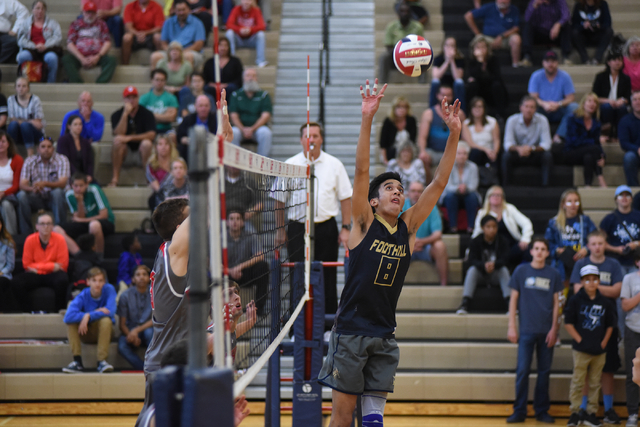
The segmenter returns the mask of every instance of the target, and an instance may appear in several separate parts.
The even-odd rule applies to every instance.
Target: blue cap
[[[632,191],[630,187],[626,185],[621,185],[617,187],[615,193],[615,197],[618,197],[621,193],[626,192],[627,192],[632,195]]]

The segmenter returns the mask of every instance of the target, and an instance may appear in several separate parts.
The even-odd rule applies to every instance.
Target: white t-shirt
[[[620,298],[629,299],[640,293],[640,274],[636,272],[625,275],[622,284]],[[630,312],[626,312],[625,323],[628,328],[637,333],[640,333],[640,304],[637,304]]]
[[[5,191],[11,187],[13,183],[13,177],[14,173],[11,168],[11,164],[12,160],[10,157],[8,163],[4,166],[0,166],[0,191]]]
[[[487,123],[480,132],[476,131],[476,126],[472,123],[470,118],[466,119],[465,123],[469,128],[471,137],[476,145],[490,149],[494,149],[493,137],[493,133],[494,129],[497,124],[496,119],[490,116],[486,116]]]

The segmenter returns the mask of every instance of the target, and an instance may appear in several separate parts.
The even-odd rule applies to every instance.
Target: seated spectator
[[[71,178],[71,189],[66,192],[65,196],[69,211],[72,216],[71,220],[55,227],[54,231],[60,234],[65,238],[70,254],[75,255],[80,250],[74,239],[83,234],[90,233],[95,237],[95,250],[101,258],[104,252],[104,241],[105,237],[115,232],[115,218],[107,198],[101,188],[97,184],[88,183],[87,176],[80,172],[76,172]]]
[[[190,61],[184,59],[182,46],[178,41],[174,41],[169,44],[167,58],[160,59],[157,64],[157,68],[166,71],[166,90],[172,94],[178,96],[178,93],[189,86],[189,82],[190,76],[193,72],[193,67]]]
[[[43,138],[38,145],[38,153],[26,159],[23,166],[20,177],[20,190],[17,196],[19,204],[19,221],[21,234],[31,234],[33,230],[31,219],[32,209],[38,210],[45,209],[51,210],[55,224],[59,224],[66,219],[66,213],[64,197],[64,190],[68,183],[70,175],[70,164],[66,156],[56,153],[53,146],[53,141],[49,138]]]
[[[470,46],[471,57],[467,64],[467,74],[466,95],[468,100],[477,97],[483,98],[486,103],[486,107],[493,113],[505,117],[505,109],[508,103],[508,94],[501,74],[499,60],[493,55],[490,43],[484,35],[478,35],[471,41]]]
[[[230,96],[229,107],[229,113],[231,122],[233,126],[233,144],[238,145],[245,140],[252,140],[258,143],[257,154],[268,157],[271,150],[272,140],[272,134],[271,130],[267,125],[271,118],[272,110],[272,105],[270,96],[268,92],[261,89],[259,83],[256,69],[252,68],[248,68],[244,70],[243,79],[243,88],[236,91]]]
[[[42,137],[45,124],[43,108],[40,98],[36,95],[30,93],[30,84],[27,78],[22,77],[18,77],[15,82],[16,94],[8,98],[8,121],[7,131],[16,143],[21,143],[26,147],[28,156],[34,155],[34,146]]]
[[[534,44],[543,44],[547,45],[551,44],[560,45],[563,57],[563,61],[564,65],[570,65],[569,55],[571,54],[571,26],[570,24],[571,16],[569,8],[565,0],[529,0],[525,13],[525,18],[524,27],[522,32],[523,48],[523,65],[530,67],[532,66],[532,52]]]
[[[213,24],[212,9],[212,0],[188,0],[188,4],[190,8],[190,13],[201,21],[205,29],[206,38],[208,39],[209,35],[211,32]]]
[[[67,123],[70,116],[74,115],[80,117],[82,121],[82,130],[81,137],[93,142],[99,142],[102,138],[104,130],[104,117],[100,112],[93,110],[93,101],[91,93],[87,91],[84,91],[80,93],[78,100],[78,109],[69,111],[64,117],[62,121],[63,125]],[[67,132],[66,125],[61,127],[60,138]]]
[[[522,41],[520,35],[520,14],[518,9],[515,5],[511,5],[511,0],[496,0],[495,2],[487,3],[476,9],[466,12],[464,16],[465,20],[472,31],[476,35],[483,34],[487,36],[493,50],[509,48],[513,67],[518,67],[520,59]],[[481,19],[484,21],[482,31],[477,27],[476,20]]]
[[[631,82],[629,77],[621,71],[624,66],[623,55],[618,52],[608,51],[606,58],[606,67],[604,71],[596,75],[593,85],[592,90],[598,96],[600,107],[600,115],[603,131],[609,126],[611,139],[617,139],[618,131],[618,125],[621,118],[627,114],[631,96]]]
[[[600,187],[606,187],[606,182],[604,178],[602,169],[605,164],[605,155],[600,144],[601,125],[598,119],[599,115],[599,109],[598,98],[595,93],[589,93],[584,95],[578,107],[568,121],[566,142],[563,148],[564,160],[565,164],[572,165],[583,165],[584,185],[589,186],[591,185],[594,173],[597,176]]]
[[[201,52],[206,39],[204,26],[200,20],[190,14],[190,9],[187,0],[174,0],[173,5],[176,14],[165,20],[162,28],[161,37],[161,49],[155,52],[151,56],[151,68],[154,69],[159,60],[167,57],[169,43],[176,41],[184,48],[183,54],[185,59],[191,63],[194,69],[199,69],[203,62],[203,57]]]
[[[123,32],[123,20],[121,16],[122,10],[122,0],[96,0],[98,1],[90,0],[82,0],[83,9],[88,2],[93,2],[97,5],[97,18],[105,22],[111,35],[114,40],[114,44],[116,48],[120,48],[122,44]]]
[[[624,65],[623,72],[629,76],[631,80],[631,87],[632,91],[640,91],[640,37],[636,36],[631,36],[627,41],[624,47],[623,53],[624,55]]]
[[[268,63],[265,58],[265,34],[266,26],[260,8],[255,4],[254,0],[241,0],[239,5],[233,8],[229,17],[226,23],[226,37],[229,42],[231,55],[235,55],[236,47],[256,49],[256,65],[260,68],[265,67]]]
[[[400,96],[395,98],[390,110],[390,114],[384,120],[380,136],[380,154],[381,160],[384,165],[388,165],[390,159],[396,159],[396,145],[406,140],[415,143],[417,135],[417,125],[416,120],[411,113],[411,107],[409,103],[404,97]]]
[[[20,306],[14,295],[12,285],[13,272],[15,265],[15,253],[16,245],[11,235],[4,225],[4,220],[0,216],[0,313],[20,312]]]
[[[60,25],[53,19],[46,15],[47,11],[46,3],[42,0],[39,0],[33,3],[32,10],[32,14],[26,19],[22,21],[17,29],[18,44],[20,51],[17,56],[18,68],[26,61],[37,61],[44,62],[47,67],[47,71],[46,82],[55,84],[58,70],[58,61],[59,57],[62,53],[62,35]]]
[[[94,267],[88,273],[87,282],[89,287],[83,290],[70,304],[64,317],[64,321],[68,329],[68,337],[73,357],[73,361],[61,370],[66,373],[79,373],[84,372],[81,349],[81,343],[97,343],[97,369],[99,373],[113,372],[113,367],[107,361],[111,339],[115,322],[116,302],[116,292],[112,285],[106,282],[106,273],[102,268]]]
[[[446,207],[452,233],[458,233],[458,208],[461,201],[467,213],[467,232],[471,234],[481,199],[480,195],[477,191],[479,180],[478,168],[476,164],[468,160],[470,148],[465,142],[461,141],[458,145],[455,164],[450,176],[450,178],[440,198],[440,203]]]
[[[169,178],[171,169],[171,163],[181,157],[175,145],[169,138],[164,135],[159,135],[153,147],[152,152],[146,167],[146,174],[147,180],[153,192],[149,199],[149,207],[153,213],[152,206],[155,206],[159,190],[165,180]]]
[[[579,54],[583,64],[591,64],[595,65],[601,63],[605,52],[612,38],[613,34],[610,11],[606,0],[578,0],[575,4],[572,16],[572,36],[573,42]],[[587,45],[596,46],[597,49],[593,59],[589,60],[586,48]]]
[[[542,185],[546,187],[549,183],[549,178],[553,164],[553,157],[551,151],[551,139],[548,119],[543,115],[536,112],[536,100],[530,96],[524,96],[520,103],[520,113],[509,116],[505,127],[504,150],[502,158],[502,173],[504,186],[511,182],[510,172],[512,167],[519,165],[532,165],[541,166],[542,172]]]
[[[212,111],[210,101],[207,95],[199,95],[195,103],[195,112],[185,117],[178,128],[177,132],[178,146],[178,151],[183,159],[187,159],[189,152],[189,130],[193,127],[198,124],[206,126],[208,130],[211,134],[216,134],[217,128],[217,121],[215,111]]]
[[[7,99],[5,95],[1,93],[0,94],[0,130],[5,130],[6,132],[6,127],[8,115],[8,110]],[[0,72],[0,82],[2,77]]]
[[[398,143],[397,146],[396,158],[388,161],[386,172],[395,172],[399,174],[402,180],[402,184],[407,188],[411,182],[416,181],[424,184],[426,181],[425,171],[423,163],[417,156],[417,150],[415,145],[409,140],[405,140]]]
[[[419,228],[416,233],[416,237],[411,259],[412,262],[418,260],[430,263],[434,263],[439,277],[440,286],[447,286],[448,280],[448,256],[446,247],[442,239],[442,222],[439,211],[436,205],[432,211],[425,221]],[[425,187],[424,183],[420,182],[411,182],[408,187],[408,193],[402,210],[405,211],[416,204]]]
[[[189,198],[189,194],[190,190],[189,181],[187,174],[187,165],[184,159],[180,158],[172,162],[171,168],[171,172],[167,178],[161,185],[159,190],[157,193],[156,202],[153,207],[152,211],[163,201],[175,198]]]
[[[388,82],[389,78],[389,71],[395,68],[393,56],[393,50],[397,42],[402,39],[411,34],[422,35],[425,29],[421,23],[411,18],[411,11],[409,6],[403,1],[396,10],[399,19],[395,21],[390,22],[385,29],[384,44],[386,52],[381,55],[379,59],[379,80],[382,82]]]
[[[254,231],[253,225],[248,221],[256,215],[262,210],[262,202],[256,195],[256,182],[249,179],[244,171],[234,167],[229,166],[225,168],[225,180],[226,206],[229,211],[236,210],[244,212],[245,228],[248,231]]]
[[[623,160],[624,172],[628,186],[636,186],[640,185],[638,179],[638,168],[640,164],[640,91],[635,91],[631,97],[631,113],[626,115],[620,120],[618,130],[618,135],[621,147],[625,152]]]
[[[94,182],[94,155],[92,146],[90,141],[82,137],[83,122],[80,116],[73,115],[68,118],[67,122],[63,122],[63,126],[66,127],[66,133],[58,140],[56,148],[57,152],[65,156],[69,159],[70,169],[70,174],[72,175],[77,172],[81,172],[87,176],[88,182]]]
[[[454,98],[460,99],[461,105],[461,110],[466,110],[466,97],[464,81],[465,67],[465,62],[464,57],[457,47],[457,43],[455,37],[446,37],[443,42],[441,53],[433,59],[431,85],[429,102],[431,107],[437,103],[437,95],[439,90],[440,84],[451,86],[454,92]]]
[[[23,247],[22,264],[25,272],[15,277],[12,284],[14,293],[22,307],[22,312],[31,312],[31,305],[28,299],[30,292],[40,288],[51,288],[55,294],[55,299],[53,306],[56,311],[65,307],[65,300],[68,284],[67,270],[69,262],[69,252],[63,236],[53,232],[54,220],[51,214],[41,211],[38,215],[37,224],[37,233],[30,234],[26,239]]]
[[[534,98],[538,106],[538,112],[544,115],[550,123],[559,123],[559,126],[554,137],[554,142],[559,143],[562,138],[566,138],[566,130],[568,118],[570,117],[578,106],[575,102],[575,92],[573,82],[570,75],[563,70],[558,70],[558,59],[555,51],[549,51],[544,55],[543,62],[543,69],[539,69],[532,73],[529,82],[528,89],[529,95]]]
[[[407,4],[410,8],[411,14],[412,19],[418,21],[424,26],[426,26],[429,20],[429,14],[425,7],[421,4],[420,0],[400,0],[396,2],[395,8],[396,12],[400,6],[403,2]]]
[[[468,314],[469,305],[474,296],[477,285],[484,283],[488,285],[499,285],[508,307],[511,292],[509,287],[510,275],[507,264],[510,248],[509,243],[503,235],[498,234],[498,223],[495,217],[486,214],[480,221],[482,233],[470,241],[467,259],[470,266],[465,275],[463,297],[461,304],[455,314]]]
[[[116,59],[108,53],[111,47],[109,31],[105,22],[97,17],[97,5],[89,0],[84,4],[82,16],[70,24],[67,40],[67,51],[62,58],[62,63],[70,83],[80,83],[84,82],[79,72],[80,68],[90,69],[97,66],[101,67],[101,72],[95,83],[106,83],[110,82],[116,67]]]
[[[559,271],[562,280],[568,280],[572,273],[576,261],[584,258],[588,255],[587,242],[588,235],[598,229],[589,216],[584,214],[579,193],[573,189],[568,189],[562,194],[557,215],[550,219],[544,237],[549,241],[551,265]]]
[[[153,337],[153,328],[151,299],[149,290],[150,278],[150,269],[144,265],[138,265],[131,281],[132,286],[121,294],[118,303],[117,313],[119,317],[119,326],[121,333],[118,342],[118,351],[131,365],[136,370],[143,371],[144,363],[137,353],[138,348],[146,349]]]
[[[142,248],[138,237],[135,233],[131,233],[122,238],[122,244],[124,251],[121,253],[118,264],[118,271],[117,282],[119,288],[123,286],[128,287],[130,286],[135,275],[138,267],[142,265],[142,256],[140,252]],[[147,276],[149,273],[147,270]]]
[[[640,247],[640,212],[632,209],[632,196],[631,189],[625,185],[616,187],[615,196],[616,209],[603,218],[600,224],[600,229],[607,234],[606,249],[608,256],[616,259],[621,264],[624,275],[637,270],[634,261],[634,254],[637,248]]]
[[[144,48],[152,51],[161,50],[161,32],[164,21],[164,15],[161,7],[155,0],[136,0],[126,5],[123,18],[124,26],[124,34],[122,38],[122,65],[129,65],[131,52]]]
[[[205,92],[204,85],[204,79],[201,73],[192,73],[190,80],[190,88],[184,88],[179,92],[178,96],[180,103],[178,120],[181,124],[182,119],[187,116],[196,112],[196,108],[195,105],[197,97],[204,94],[209,100],[211,106],[216,104],[215,99],[209,93]]]
[[[22,157],[18,153],[15,145],[11,137],[4,131],[0,129],[0,212],[3,223],[3,228],[11,235],[18,235],[18,222],[16,211],[18,204],[17,194],[20,188],[20,177],[24,161]]]
[[[533,226],[530,219],[523,214],[513,205],[506,202],[504,191],[500,186],[492,186],[488,190],[485,196],[483,207],[479,210],[477,215],[472,238],[476,237],[482,233],[482,228],[480,222],[483,217],[487,215],[492,215],[498,220],[498,233],[503,236],[508,240],[510,249],[508,263],[510,271],[523,261],[530,260],[529,247],[533,233]]]
[[[29,13],[27,8],[17,0],[3,0],[2,5],[2,10],[0,10],[0,63],[6,63],[13,62],[18,51],[16,32],[20,22],[28,17]],[[16,19],[12,29],[12,19]]]
[[[419,149],[419,158],[423,161],[427,178],[427,182],[431,180],[431,169],[435,167],[440,161],[443,155],[446,144],[449,134],[449,130],[442,118],[442,108],[441,103],[444,98],[450,106],[454,102],[452,86],[441,84],[438,91],[437,98],[437,103],[423,112],[419,126],[418,139],[416,143]],[[467,118],[461,109],[459,117],[462,122]]]
[[[487,115],[484,100],[479,97],[474,97],[470,103],[470,117],[463,122],[462,135],[461,140],[466,141],[470,148],[469,159],[477,165],[482,166],[488,165],[495,170],[497,177],[497,160],[500,149],[500,130],[495,118]]]
[[[113,167],[113,177],[109,185],[115,187],[118,183],[123,162],[128,158],[137,164],[145,165],[150,155],[153,141],[156,135],[156,124],[154,114],[143,106],[139,105],[138,92],[134,86],[128,86],[123,90],[124,106],[111,115],[111,124],[114,137],[112,153]]]
[[[140,97],[139,105],[153,113],[156,125],[156,132],[165,134],[170,138],[175,140],[175,132],[172,128],[172,123],[176,120],[179,106],[177,99],[174,95],[165,90],[165,86],[167,79],[167,73],[161,69],[153,69],[150,74],[152,87],[150,91]]]
[[[220,74],[221,88],[226,90],[229,95],[242,87],[243,64],[236,56],[231,55],[229,40],[225,37],[220,37],[218,44],[218,48],[220,61]],[[205,91],[215,97],[215,86],[216,88],[214,69],[214,58],[212,57],[205,62],[204,67]]]
[[[70,302],[88,286],[86,281],[88,272],[92,267],[102,267],[101,257],[95,251],[95,238],[93,234],[86,233],[77,237],[77,245],[80,250],[71,257],[70,256],[68,271],[67,271],[70,283],[67,294],[67,301]],[[54,231],[57,229],[54,226]]]

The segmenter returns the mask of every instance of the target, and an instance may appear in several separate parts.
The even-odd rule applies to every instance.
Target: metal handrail
[[[324,128],[325,120],[325,89],[328,84],[330,84],[330,72],[329,74],[330,64],[329,35],[329,19],[332,15],[332,0],[322,0],[322,41],[319,47],[319,103],[320,108],[318,121]]]

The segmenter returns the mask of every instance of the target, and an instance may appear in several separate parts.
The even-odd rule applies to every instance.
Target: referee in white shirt
[[[314,219],[315,236],[314,261],[337,261],[340,243],[346,248],[350,232],[352,186],[345,168],[341,161],[321,150],[324,132],[318,123],[313,122],[309,124],[310,130],[309,142],[311,147],[309,157],[314,166],[315,180],[314,184],[315,196],[314,204],[315,208]],[[304,224],[305,194],[304,190],[292,193],[273,191],[272,196],[276,201],[276,222],[278,229],[276,240],[277,245],[285,243],[284,211],[285,205],[290,206],[288,210],[287,245],[290,261],[304,261]],[[324,267],[325,311],[328,315],[335,313],[338,307],[337,296],[337,269]],[[286,160],[286,163],[307,166],[307,141],[306,124],[300,127],[300,142],[303,148],[302,152]],[[336,217],[341,209],[342,224],[339,231]],[[290,194],[291,200],[286,199]]]

